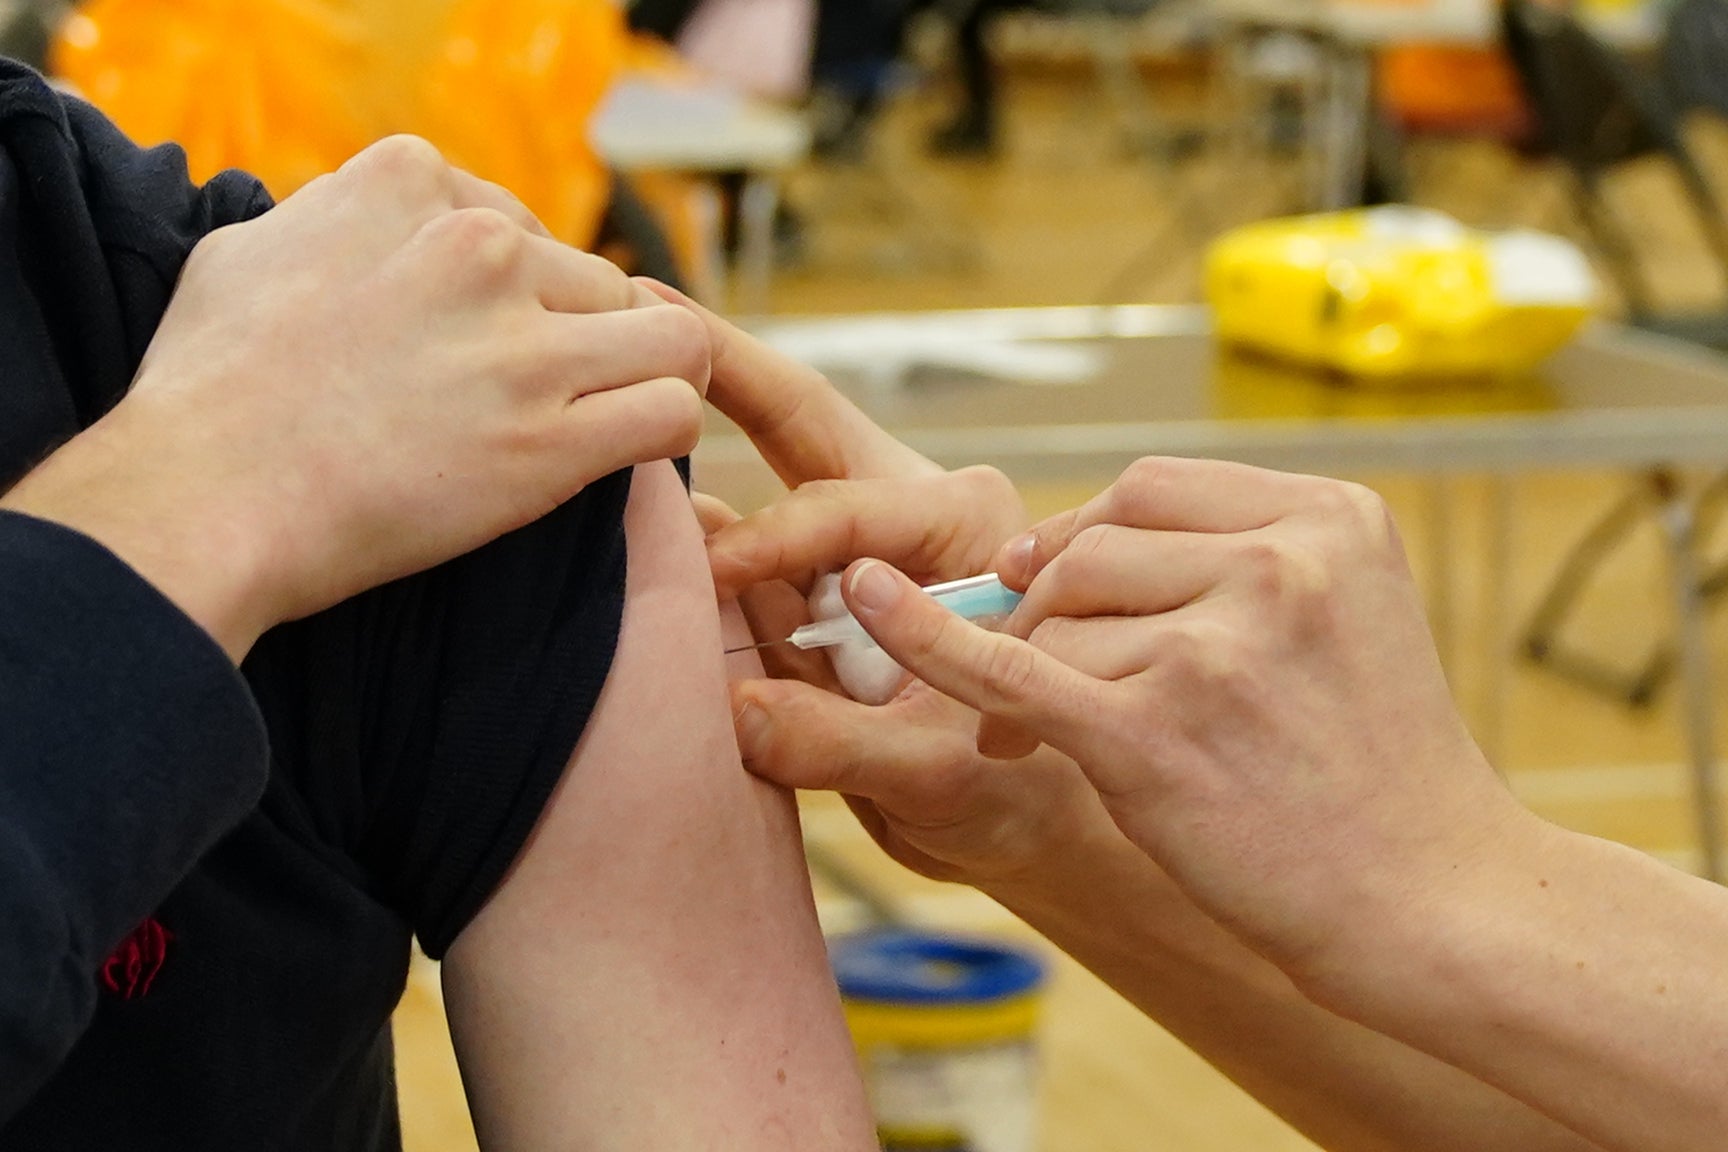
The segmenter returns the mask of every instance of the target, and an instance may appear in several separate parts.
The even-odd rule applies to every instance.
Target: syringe
[[[992,573],[925,587],[923,591],[944,607],[962,617],[973,621],[1006,618],[1021,601],[1023,595],[1007,588],[996,574]],[[848,613],[836,617],[814,622],[796,629],[784,640],[768,641],[743,648],[728,650],[728,654],[781,643],[789,643],[803,650],[829,647],[851,642],[874,646],[875,642],[855,617]]]

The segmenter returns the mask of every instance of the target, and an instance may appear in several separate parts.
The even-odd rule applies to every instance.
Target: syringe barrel
[[[1021,594],[1008,589],[994,573],[926,588],[927,594],[954,613],[970,620],[978,620],[1009,615],[1023,598]]]
[[[986,574],[927,587],[923,590],[944,607],[969,620],[999,620],[1009,615],[1023,596],[1007,588],[995,574]],[[801,649],[822,648],[855,641],[874,647],[875,642],[852,615],[846,614],[803,626],[792,633],[789,641]]]

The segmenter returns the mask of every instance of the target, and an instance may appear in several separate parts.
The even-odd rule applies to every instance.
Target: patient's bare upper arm
[[[504,884],[452,945],[443,970],[452,1029],[482,1144],[494,1149],[866,1149],[876,1147],[811,904],[791,799],[743,772],[732,733],[723,669],[721,628],[701,542],[685,493],[669,463],[637,469],[626,516],[629,564],[622,634],[599,705],[539,823]]]

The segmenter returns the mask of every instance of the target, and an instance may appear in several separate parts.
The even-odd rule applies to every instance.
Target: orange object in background
[[[608,201],[610,177],[589,139],[589,123],[622,64],[628,37],[621,9],[610,0],[460,0],[451,10],[441,42],[425,71],[417,130],[438,146],[453,163],[512,190],[558,239],[584,247],[592,243]]]
[[[339,164],[372,140],[364,113],[352,96],[358,79],[367,71],[368,43],[360,28],[337,8],[311,0],[91,0],[62,23],[51,49],[50,70],[105,112],[130,138],[147,145],[172,140],[184,146],[193,178],[202,182],[225,168],[241,168],[258,176],[278,199]]]
[[[1478,135],[1513,141],[1526,139],[1533,123],[1513,67],[1500,50],[1465,47],[1413,45],[1388,49],[1379,58],[1377,73],[1379,103],[1399,125],[1409,131],[1449,135]]]
[[[610,173],[588,139],[591,119],[620,71],[628,66],[671,78],[688,71],[669,49],[633,40],[614,0],[87,0],[58,29],[49,69],[102,109],[133,139],[145,145],[173,140],[185,148],[192,177],[200,182],[228,167],[253,172],[280,199],[387,133],[409,131],[426,136],[454,163],[509,188],[563,241],[591,248],[610,197]],[[639,176],[639,191],[668,234],[687,271],[701,265],[704,233],[694,184],[680,176],[656,173]]]

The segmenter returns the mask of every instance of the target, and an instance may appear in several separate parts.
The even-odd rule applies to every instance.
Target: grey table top
[[[622,171],[667,170],[688,172],[777,171],[792,167],[805,160],[811,144],[811,130],[805,117],[795,111],[712,86],[680,85],[632,75],[615,84],[593,119],[589,136],[611,166]]]
[[[1213,0],[1211,11],[1221,19],[1323,32],[1348,43],[1368,48],[1411,43],[1486,46],[1499,42],[1500,20],[1496,0],[1427,0],[1423,3],[1375,3],[1368,0]],[[1624,50],[1645,50],[1660,42],[1662,19],[1661,5],[1645,3],[1618,9],[1603,10],[1587,7],[1580,15],[1595,34]]]
[[[1219,348],[1199,306],[1003,310],[782,321],[755,325],[760,336],[819,366],[878,423],[945,466],[992,463],[1019,481],[1109,480],[1140,455],[1161,454],[1220,457],[1291,471],[1512,471],[1539,468],[1728,463],[1728,357],[1611,325],[1594,325],[1527,379],[1364,385]],[[716,415],[696,455],[699,485],[749,505],[771,497],[775,482],[734,427]]]

